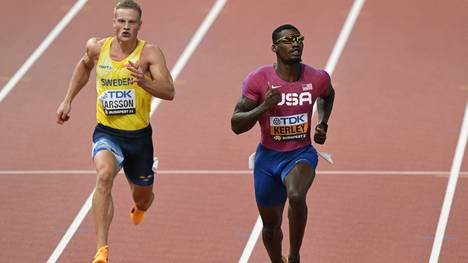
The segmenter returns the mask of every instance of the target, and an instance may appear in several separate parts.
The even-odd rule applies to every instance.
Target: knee
[[[302,207],[306,205],[306,194],[301,193],[296,191],[291,191],[293,192],[288,193],[289,205],[294,208],[295,207]]]
[[[100,169],[97,174],[96,190],[100,192],[110,192],[113,183],[114,175],[113,171],[110,170],[112,169]]]
[[[280,227],[281,226],[270,226],[264,225],[262,231],[264,237],[269,238],[273,238],[279,235],[282,235],[282,231]]]

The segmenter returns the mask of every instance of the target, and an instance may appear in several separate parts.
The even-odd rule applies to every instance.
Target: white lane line
[[[330,56],[327,62],[325,69],[330,75],[332,75],[339,58],[342,52],[351,32],[354,25],[364,4],[365,0],[355,0],[342,29],[338,37],[334,47]],[[250,242],[251,239],[257,241],[261,232],[262,224],[255,224],[245,248],[239,260],[239,263],[247,263],[249,259],[254,247],[256,242]],[[315,111],[316,105],[314,105],[314,113]],[[259,222],[259,219],[256,221]]]
[[[246,245],[242,254],[239,260],[239,263],[242,262],[248,262],[259,236],[260,236],[262,230],[263,224],[262,220],[260,216],[258,216],[258,217],[252,231],[251,235],[250,235]]]
[[[94,192],[94,188],[93,190],[86,201],[83,205],[64,235],[55,249],[47,261],[47,263],[49,263],[56,262],[73,236],[76,232],[82,222],[90,209],[91,209],[92,199]]]
[[[363,175],[394,176],[449,176],[451,172],[447,171],[413,171],[381,170],[327,170],[325,171],[321,170],[316,173],[324,175]],[[96,174],[95,170],[0,170],[0,175],[64,175],[81,174],[79,175],[88,174]],[[157,174],[178,175],[187,175],[191,174],[208,175],[220,175],[224,174],[245,175],[252,174],[252,170],[158,170]],[[458,174],[464,176],[468,176],[468,171],[463,171]]]
[[[345,46],[356,21],[365,2],[365,0],[355,0],[353,5],[337,40],[330,56],[327,62],[325,69],[330,75],[332,75],[339,59]]]
[[[436,263],[439,261],[439,257],[443,241],[453,199],[463,159],[468,137],[468,102],[467,102],[462,125],[455,153],[447,186],[442,208],[437,227],[436,231],[433,245],[429,262],[432,263]]]
[[[171,71],[171,74],[174,80],[175,81],[196,49],[201,42],[207,32],[223,8],[227,1],[228,0],[217,0],[192,38],[189,43],[186,47]],[[161,102],[161,99],[155,98],[153,101],[151,108],[151,115],[153,114]]]
[[[78,0],[61,20],[46,37],[43,41],[38,47],[13,76],[7,83],[0,92],[0,104],[4,99],[9,93],[11,91],[37,60],[46,50],[50,45],[58,36],[87,2],[87,0]]]
[[[177,61],[173,69],[171,70],[171,74],[174,80],[178,76],[200,42],[209,28],[215,20],[226,2],[226,0],[217,0],[208,14],[190,41],[187,47]],[[92,204],[92,198],[94,191],[94,189],[75,219],[66,232],[55,249],[52,255],[57,255],[54,258],[50,257],[47,263],[52,263],[56,262],[72,237],[91,208]],[[151,105],[151,111],[150,115],[152,116],[155,111],[162,101],[156,98]]]

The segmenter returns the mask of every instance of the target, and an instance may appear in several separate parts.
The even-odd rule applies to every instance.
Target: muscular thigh
[[[141,186],[145,186],[152,185],[154,181],[154,172],[152,171],[153,161],[153,147],[152,140],[151,136],[143,136],[138,138],[131,138],[126,140],[123,146],[123,151],[125,159],[123,163],[124,172],[131,183]]]
[[[300,162],[293,167],[285,178],[285,185],[287,189],[288,194],[291,193],[296,193],[305,196],[313,181],[315,177],[315,169],[306,162]]]
[[[288,194],[293,192],[297,194],[305,195],[310,187],[315,177],[315,171],[318,161],[318,156],[316,150],[311,146],[305,148],[299,153],[295,156],[294,161],[290,163],[286,169],[284,169],[282,176],[284,182],[287,189]]]
[[[254,181],[256,200],[258,205],[262,207],[273,207],[285,202],[289,191],[285,185],[285,178],[290,177],[289,181],[299,181],[294,186],[301,184],[306,184],[301,186],[306,191],[312,182],[315,168],[317,164],[317,154],[314,148],[310,145],[292,151],[284,152],[273,151],[266,148],[260,144],[257,148],[254,167]],[[308,174],[302,178],[296,178],[296,174],[304,174]]]
[[[122,166],[124,158],[120,144],[120,139],[113,135],[108,133],[104,130],[97,126],[93,134],[93,139],[92,156],[95,163],[96,168],[98,171],[104,169],[110,170],[109,169],[118,171]]]
[[[287,198],[287,194],[279,173],[277,171],[282,165],[279,161],[281,153],[269,150],[264,147],[260,144],[257,149],[255,156],[254,173],[254,183],[256,202],[259,207],[268,208],[277,206],[285,202]]]

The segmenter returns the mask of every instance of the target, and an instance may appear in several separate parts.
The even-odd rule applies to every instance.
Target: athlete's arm
[[[317,126],[315,128],[314,141],[319,144],[323,144],[326,139],[326,135],[328,127],[328,122],[330,115],[332,111],[335,95],[335,91],[331,84],[330,84],[329,88],[325,94],[317,98],[317,102],[318,122]]]
[[[70,118],[71,104],[75,97],[86,84],[89,80],[90,74],[95,64],[95,60],[96,60],[99,54],[100,47],[97,38],[92,38],[87,41],[86,47],[86,51],[82,58],[78,62],[74,69],[68,89],[64,99],[59,106],[57,110],[57,123],[62,124]]]
[[[317,99],[318,122],[319,123],[323,123],[327,124],[331,113],[332,111],[335,95],[335,93],[334,89],[331,84],[325,95],[319,96]]]
[[[234,133],[239,134],[243,133],[250,130],[255,124],[262,115],[275,105],[281,101],[281,94],[276,90],[272,89],[270,84],[265,97],[264,102],[259,105],[256,101],[250,99],[244,96],[240,98],[236,106],[233,114],[231,120],[231,128]]]
[[[143,75],[147,72],[142,72],[139,63],[135,64],[129,61],[128,69],[132,71],[132,75],[135,79],[139,86],[144,89],[153,96],[161,99],[168,100],[173,100],[175,93],[172,76],[167,68],[165,58],[160,48],[156,46],[152,45],[147,45],[144,49],[142,55],[142,60],[148,61],[148,70],[152,78],[148,78]]]

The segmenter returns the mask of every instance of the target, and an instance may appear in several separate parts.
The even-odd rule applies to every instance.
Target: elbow
[[[175,96],[175,92],[172,92],[168,95],[167,100],[171,101],[174,100]]]
[[[232,131],[237,135],[241,134],[243,132],[241,130],[231,126]]]
[[[238,135],[245,132],[245,129],[244,129],[238,125],[232,120],[231,121],[231,130],[237,135]]]
[[[231,130],[237,135],[241,134],[242,132],[236,124],[234,120],[235,119],[231,119]]]
[[[175,96],[175,91],[173,88],[172,90],[168,92],[162,97],[161,98],[165,100],[171,101],[174,100]]]
[[[173,85],[172,88],[169,93],[168,96],[168,100],[170,101],[174,100],[175,96],[175,89]]]

